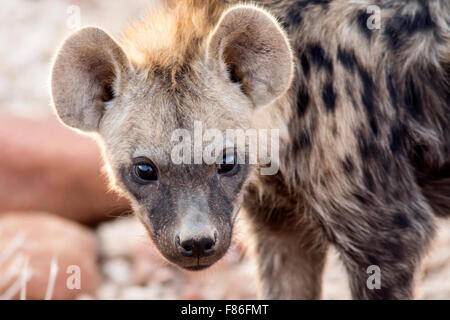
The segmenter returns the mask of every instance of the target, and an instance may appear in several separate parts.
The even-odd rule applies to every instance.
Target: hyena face
[[[189,8],[183,17],[179,14],[163,19],[168,25],[160,41],[167,44],[146,46],[136,45],[126,51],[102,30],[95,28],[82,29],[67,39],[58,53],[52,72],[52,95],[57,114],[64,123],[79,130],[98,133],[113,183],[127,195],[140,219],[147,228],[152,239],[163,255],[170,261],[186,269],[197,270],[210,266],[224,255],[230,244],[234,217],[240,206],[242,190],[251,170],[249,164],[236,162],[248,152],[227,143],[215,163],[203,161],[204,150],[199,149],[196,124],[201,124],[201,130],[213,129],[226,136],[226,129],[252,129],[252,113],[258,107],[269,104],[286,92],[291,82],[293,71],[292,55],[286,37],[274,19],[262,10],[248,6],[238,6],[225,11],[208,27],[206,22],[199,27],[197,8]],[[178,154],[175,150],[180,144],[177,134],[180,130],[192,138],[182,142],[188,145],[189,155],[183,154],[183,162],[174,159]],[[152,29],[147,27],[134,36],[155,39]],[[209,22],[211,12],[202,18]]]
[[[236,164],[237,154],[244,151],[235,149],[228,156],[229,163],[207,163],[202,159],[196,161],[195,157],[204,152],[195,145],[198,141],[195,125],[201,124],[203,131],[212,128],[224,133],[227,129],[241,129],[250,123],[251,104],[239,90],[226,83],[216,74],[210,71],[201,61],[195,65],[196,73],[202,76],[194,80],[195,75],[189,73],[179,79],[177,85],[189,88],[179,95],[170,89],[171,83],[160,74],[143,75],[138,72],[131,75],[129,86],[123,90],[123,95],[108,106],[109,112],[105,113],[99,127],[99,133],[103,138],[105,155],[116,177],[116,184],[127,193],[133,204],[134,210],[147,228],[154,242],[167,259],[187,269],[196,270],[209,266],[223,256],[230,244],[233,218],[240,205],[239,195],[250,169],[248,164]],[[188,158],[180,163],[176,146],[185,146],[184,141],[188,147]],[[182,145],[178,139],[178,131],[185,133]],[[222,159],[227,157],[227,152],[222,152]],[[230,113],[233,108],[241,112]]]

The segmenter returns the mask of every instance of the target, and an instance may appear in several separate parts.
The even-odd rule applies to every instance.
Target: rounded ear
[[[291,85],[294,67],[293,56],[288,40],[284,32],[273,17],[263,10],[253,6],[242,5],[230,9],[224,13],[217,26],[210,37],[208,45],[208,57],[222,73],[227,74],[231,81],[240,83],[243,91],[253,102],[257,106],[269,104],[285,92]]]
[[[105,32],[99,28],[87,27],[78,31],[65,40],[58,52],[52,68],[51,79],[51,92],[54,107],[59,118],[68,126],[85,131],[96,131],[103,114],[105,103],[113,99],[115,94],[121,90],[131,67],[129,61],[121,47]]]

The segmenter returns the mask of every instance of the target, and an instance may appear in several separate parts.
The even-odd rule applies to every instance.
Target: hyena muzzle
[[[235,218],[241,206],[251,228],[257,256],[263,298],[315,299],[320,297],[322,271],[327,248],[331,244],[337,248],[347,269],[354,299],[392,299],[412,297],[414,274],[433,234],[434,215],[449,216],[450,207],[450,4],[447,0],[417,1],[368,0],[354,1],[337,0],[331,1],[260,0],[256,6],[226,1],[171,1],[126,31],[120,45],[101,29],[90,27],[79,30],[65,41],[57,54],[52,71],[52,94],[54,106],[60,119],[69,126],[95,135],[101,145],[112,183],[130,199],[134,209],[161,253],[170,261],[188,270],[198,270],[210,266],[224,255],[229,246]],[[173,162],[173,150],[181,142],[173,139],[173,131],[195,132],[196,121],[221,133],[231,129],[245,130],[251,128],[279,130],[279,171],[273,175],[261,175],[259,169],[265,166],[238,162],[237,158],[248,151],[235,147],[230,153],[223,149],[217,163]],[[377,266],[381,273],[380,288],[367,286],[367,268]],[[199,146],[188,140],[189,149],[195,154]],[[372,14],[378,14],[379,26],[374,22]]]

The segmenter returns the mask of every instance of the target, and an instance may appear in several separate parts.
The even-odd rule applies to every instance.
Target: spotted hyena
[[[172,1],[126,31],[120,44],[102,30],[91,27],[80,30],[67,39],[58,52],[52,72],[52,95],[55,108],[63,123],[80,130],[97,134],[113,184],[126,194],[157,247],[168,260],[186,269],[197,270],[210,266],[224,255],[229,246],[235,217],[241,206],[252,230],[264,298],[319,298],[321,291],[321,279],[327,247],[331,244],[337,248],[348,272],[353,297],[360,299],[412,298],[413,276],[433,234],[435,215],[450,215],[450,1],[339,0],[327,1],[265,0],[249,5],[226,1]],[[259,169],[266,166],[237,163],[236,158],[247,151],[239,149],[223,153],[217,164],[195,163],[175,164],[171,156],[177,142],[172,139],[173,131],[181,129],[192,132],[196,121],[216,130],[260,128],[279,130],[279,170],[274,175],[262,175]],[[374,265],[381,269],[381,288],[371,289],[367,285],[367,268]],[[379,14],[379,26],[369,25],[371,14]]]

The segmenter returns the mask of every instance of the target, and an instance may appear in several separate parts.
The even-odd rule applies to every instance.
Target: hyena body
[[[289,32],[296,57],[296,78],[290,92],[291,117],[287,122],[289,134],[281,153],[282,165],[279,176],[262,178],[248,187],[245,205],[255,228],[261,276],[266,279],[263,292],[269,297],[317,297],[320,291],[320,280],[327,244],[332,242],[340,253],[350,277],[350,285],[355,298],[405,298],[411,296],[413,273],[433,233],[433,213],[450,215],[450,37],[450,4],[443,1],[359,1],[350,3],[345,1],[262,1],[277,14]],[[379,265],[382,275],[381,290],[368,290],[366,283],[369,275],[366,271],[370,265]],[[368,29],[368,6],[375,4],[381,9],[381,29]]]
[[[319,298],[325,256],[329,243],[336,246],[348,271],[354,298],[411,298],[414,272],[433,234],[433,212],[442,216],[450,214],[450,88],[450,4],[445,1],[286,1],[264,0],[257,3],[277,16],[279,23],[263,9],[214,1],[179,1],[131,28],[120,46],[101,30],[93,28],[84,29],[69,38],[61,48],[53,67],[52,94],[57,113],[66,124],[81,130],[98,133],[113,181],[130,199],[136,212],[163,255],[169,260],[185,268],[194,270],[209,266],[223,256],[229,245],[234,218],[242,203],[253,231],[264,298]],[[280,128],[280,171],[274,176],[262,176],[250,165],[240,165],[230,169],[208,165],[175,165],[169,161],[172,147],[171,134],[177,128],[192,130],[196,120],[216,129]],[[381,271],[381,288],[372,290],[367,287],[367,267],[377,265]],[[381,9],[381,29],[368,29],[368,6],[375,4]]]

